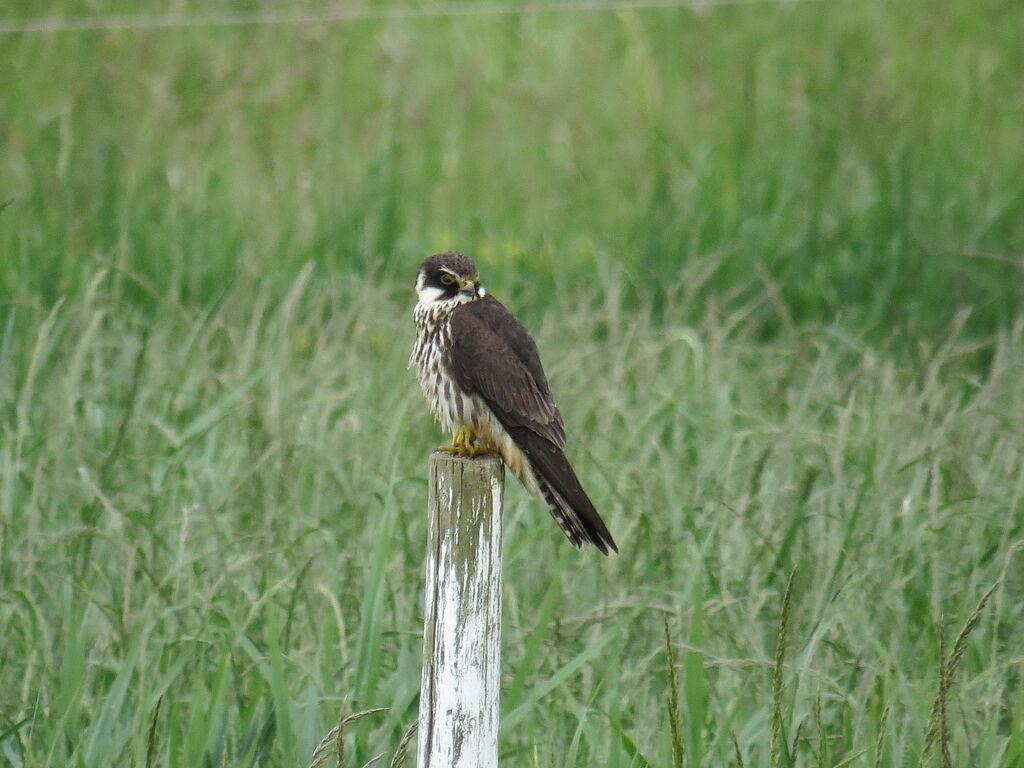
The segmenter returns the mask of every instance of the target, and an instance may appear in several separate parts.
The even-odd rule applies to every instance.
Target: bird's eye
[[[447,285],[451,285],[454,281],[453,277],[449,274],[443,272],[441,279],[442,284]]]

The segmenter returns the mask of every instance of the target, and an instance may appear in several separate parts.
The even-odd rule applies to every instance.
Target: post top
[[[431,463],[440,462],[447,462],[461,464],[476,464],[483,465],[487,464],[500,465],[502,461],[500,456],[493,454],[482,454],[472,457],[455,455],[439,449],[435,449],[429,457]]]

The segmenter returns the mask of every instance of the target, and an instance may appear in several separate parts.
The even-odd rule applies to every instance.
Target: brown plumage
[[[418,301],[414,314],[418,334],[409,365],[416,367],[422,388],[435,415],[455,433],[462,426],[471,428],[479,448],[496,451],[529,491],[544,498],[557,522],[576,547],[589,540],[604,553],[618,549],[607,527],[587,495],[564,454],[565,432],[562,417],[553,399],[534,341],[526,329],[507,309],[480,286],[475,264],[460,253],[435,254],[422,263],[417,280]]]

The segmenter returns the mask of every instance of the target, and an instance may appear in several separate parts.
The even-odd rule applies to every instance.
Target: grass
[[[411,279],[422,254],[452,246],[478,256],[487,286],[534,329],[569,428],[569,453],[621,546],[615,558],[570,548],[540,504],[510,484],[506,508],[502,752],[506,766],[975,766],[1011,768],[1024,762],[1024,614],[1024,323],[1020,256],[1024,242],[1020,84],[1022,12],[1013,2],[842,3],[369,22],[335,26],[7,36],[0,110],[0,288],[0,759],[16,766],[309,766],[323,737],[345,717],[378,706],[389,710],[348,722],[340,736],[350,766],[396,750],[416,713],[419,680],[426,453],[441,440],[409,372]],[[12,13],[71,12],[70,6],[18,3]],[[96,1],[89,13],[132,10]]]
[[[577,282],[590,276],[595,255],[613,255],[629,266],[629,307],[661,316],[666,300],[649,286],[675,282],[680,263],[696,255],[713,258],[714,270],[698,288],[701,297],[737,309],[767,290],[787,311],[759,311],[765,334],[791,323],[841,316],[884,339],[893,326],[913,335],[942,332],[951,306],[972,306],[971,331],[991,332],[1013,320],[1021,308],[1020,252],[1024,246],[1024,150],[1020,138],[1021,6],[1006,0],[944,2],[855,0],[720,8],[698,13],[685,9],[406,20],[315,26],[280,26],[6,36],[0,131],[2,195],[13,202],[0,217],[0,290],[49,304],[88,278],[82,261],[108,262],[141,278],[126,289],[144,307],[167,290],[191,305],[212,302],[238,274],[257,272],[282,290],[308,259],[365,274],[407,274],[411,256],[457,244],[482,258],[499,284],[524,286],[523,276]],[[123,2],[94,0],[89,14],[128,11]],[[524,290],[523,301],[539,314],[547,298]],[[52,1],[44,10],[81,16],[83,10]],[[22,17],[44,9],[29,2]]]
[[[1019,745],[1020,659],[1011,640],[1021,631],[1022,367],[1022,323],[998,335],[984,377],[961,369],[977,345],[954,334],[929,352],[925,369],[907,372],[836,327],[807,330],[773,343],[753,342],[742,328],[608,323],[623,307],[593,304],[618,284],[609,266],[609,285],[558,297],[537,332],[572,430],[572,455],[614,528],[623,553],[608,559],[568,547],[541,506],[513,487],[507,508],[503,752],[511,765],[559,764],[575,737],[576,765],[670,764],[673,747],[667,704],[663,618],[681,658],[678,703],[689,764],[727,764],[736,738],[747,765],[766,765],[775,716],[783,741],[807,733],[817,707],[831,765],[874,746],[882,710],[890,709],[880,765],[898,765],[923,749],[938,676],[940,626],[953,631],[992,584],[1000,584],[962,651],[948,714],[955,762],[995,766]],[[412,329],[386,287],[313,271],[278,303],[270,291],[238,283],[215,307],[195,310],[168,304],[151,325],[116,292],[116,273],[97,271],[88,290],[39,319],[35,333],[5,339],[4,410],[1,657],[4,727],[22,723],[2,744],[25,765],[141,764],[158,701],[156,765],[303,764],[341,711],[390,705],[387,716],[351,726],[354,761],[396,746],[414,713],[419,670],[425,453],[439,438],[403,368]],[[795,566],[784,663],[778,628],[788,573]],[[794,745],[801,764],[813,761],[810,740]]]

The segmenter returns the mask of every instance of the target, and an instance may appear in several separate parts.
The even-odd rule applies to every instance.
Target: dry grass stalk
[[[939,631],[939,678],[937,691],[926,728],[924,741],[918,762],[919,768],[927,765],[936,741],[940,743],[940,750],[943,768],[951,768],[952,764],[951,754],[949,750],[949,734],[947,720],[947,710],[948,698],[956,672],[965,652],[968,638],[980,620],[981,615],[994,591],[998,586],[998,582],[987,590],[965,622],[954,642],[953,650],[948,659],[945,655],[945,631],[940,622]]]
[[[337,758],[337,768],[345,768],[344,747],[344,735],[346,726],[366,716],[387,711],[389,708],[384,707],[361,711],[344,717],[340,717],[338,722],[321,741],[313,751],[313,760],[307,768],[319,768],[325,764],[330,756],[332,745]],[[380,753],[362,767],[365,768],[380,759],[384,753]]]

